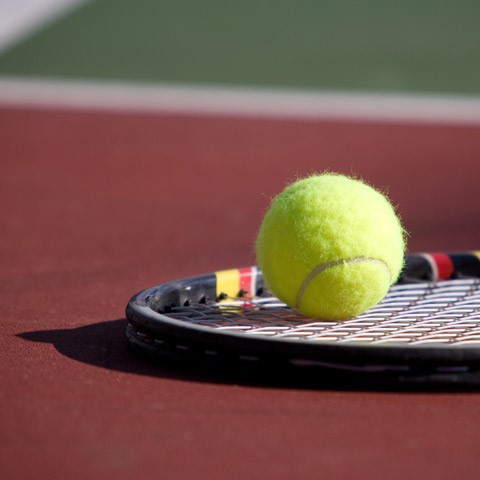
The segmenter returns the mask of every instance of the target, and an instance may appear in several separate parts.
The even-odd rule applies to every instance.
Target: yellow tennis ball
[[[404,230],[389,200],[381,193],[360,180],[337,174],[323,174],[302,179],[290,185],[274,199],[261,224],[256,243],[256,250],[258,262],[268,286],[278,298],[308,317],[330,320],[342,320],[354,317],[372,307],[384,298],[390,287],[397,279],[403,267],[405,244]]]

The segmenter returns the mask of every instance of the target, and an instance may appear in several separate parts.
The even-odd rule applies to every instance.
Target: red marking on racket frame
[[[240,290],[248,293],[248,295],[256,295],[255,289],[256,291],[255,285],[256,271],[256,267],[248,267],[246,268],[240,268],[239,271],[240,274],[239,283]]]
[[[450,256],[442,253],[433,253],[429,255],[434,261],[436,266],[437,272],[438,280],[450,280],[455,270],[455,267]]]

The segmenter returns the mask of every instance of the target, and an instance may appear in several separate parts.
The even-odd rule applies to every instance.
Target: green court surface
[[[402,2],[369,0],[361,2],[353,0],[327,1],[245,0],[241,2],[178,0],[96,0],[13,47],[0,57],[0,75],[111,79],[143,81],[337,89],[480,94],[480,1],[447,2],[406,0]]]

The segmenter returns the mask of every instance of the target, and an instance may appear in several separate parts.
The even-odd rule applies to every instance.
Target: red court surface
[[[127,349],[124,309],[129,297],[141,289],[167,280],[255,263],[252,244],[261,218],[271,196],[296,177],[324,169],[355,174],[388,191],[410,233],[409,251],[453,251],[480,248],[480,230],[476,200],[480,170],[480,127],[249,119],[232,118],[4,109],[0,111],[0,152],[1,352],[0,470],[4,479],[188,478],[223,479],[359,478],[378,479],[479,479],[480,397],[477,393],[371,392],[235,383],[152,363]]]

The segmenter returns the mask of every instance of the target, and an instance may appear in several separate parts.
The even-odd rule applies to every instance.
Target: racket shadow
[[[126,319],[121,319],[104,321],[70,329],[62,329],[31,331],[17,334],[18,337],[28,341],[52,344],[59,353],[71,359],[87,364],[111,370],[148,376],[184,380],[197,380],[196,375],[183,371],[178,371],[171,367],[153,363],[145,358],[132,352],[125,338]]]
[[[369,384],[356,381],[355,377],[348,377],[329,374],[322,375],[317,378],[292,376],[283,374],[272,375],[264,372],[226,369],[190,362],[181,362],[178,358],[160,357],[151,357],[142,352],[132,350],[125,338],[126,319],[116,319],[91,324],[75,328],[33,331],[18,333],[17,337],[28,341],[52,344],[61,355],[82,363],[111,370],[158,378],[197,382],[270,388],[288,388],[324,390],[405,392],[426,391],[451,391],[447,388],[430,387],[425,385],[414,386]],[[451,390],[457,392],[471,391],[471,388],[457,389]]]

